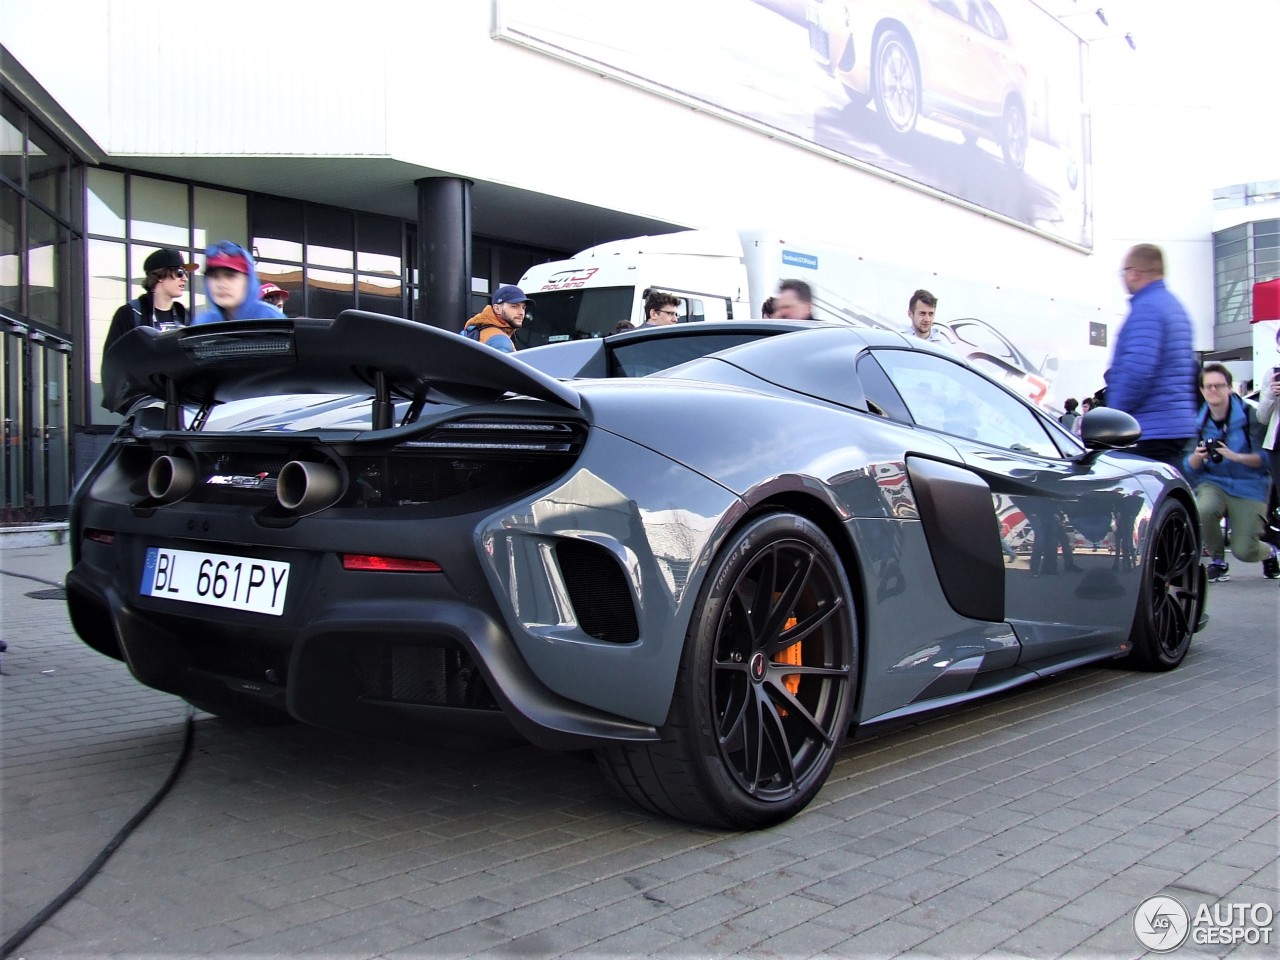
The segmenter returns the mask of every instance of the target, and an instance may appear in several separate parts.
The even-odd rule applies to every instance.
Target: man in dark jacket
[[[169,248],[162,248],[151,253],[144,262],[143,294],[119,308],[113,316],[104,345],[104,353],[123,334],[139,326],[146,326],[164,329],[174,326],[185,326],[188,321],[187,310],[181,299],[185,294],[190,277],[197,268],[196,264],[187,262],[179,251]]]
[[[1194,351],[1192,324],[1183,306],[1165,286],[1163,256],[1160,248],[1150,244],[1138,244],[1127,253],[1121,275],[1131,297],[1130,312],[1117,338],[1111,365],[1105,376],[1106,404],[1133,415],[1143,430],[1141,438],[1134,448],[1136,453],[1180,467],[1183,448],[1196,432],[1197,390],[1199,367]]]
[[[515,353],[514,335],[523,323],[526,312],[526,305],[532,302],[519,287],[512,285],[501,285],[495,292],[491,305],[467,321],[462,332],[467,337],[478,341],[505,353]]]

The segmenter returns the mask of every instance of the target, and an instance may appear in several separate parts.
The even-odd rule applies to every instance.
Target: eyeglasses
[[[185,268],[175,268],[170,270],[170,277],[178,279],[187,279],[189,275]]]
[[[679,317],[679,311],[672,309],[663,309],[658,311],[664,315],[675,317]]]
[[[1205,383],[1202,385],[1202,389],[1207,390],[1224,390],[1229,389],[1229,384],[1222,382],[1216,382],[1214,383]]]

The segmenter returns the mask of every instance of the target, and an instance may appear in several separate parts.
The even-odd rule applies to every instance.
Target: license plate
[[[147,549],[140,590],[141,595],[278,616],[283,613],[290,567],[289,563],[199,552],[151,547]]]

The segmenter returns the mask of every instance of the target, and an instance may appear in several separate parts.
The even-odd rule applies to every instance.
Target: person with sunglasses
[[[260,299],[261,286],[252,257],[244,248],[230,241],[221,241],[206,249],[205,278],[205,291],[210,305],[196,316],[193,325],[233,320],[274,318],[283,320],[286,316],[280,309]]]
[[[187,262],[183,254],[173,248],[162,248],[151,253],[144,262],[143,293],[119,308],[113,316],[104,345],[104,353],[123,335],[136,327],[145,326],[163,330],[188,325],[188,312],[182,301],[190,278],[196,269],[196,264]]]

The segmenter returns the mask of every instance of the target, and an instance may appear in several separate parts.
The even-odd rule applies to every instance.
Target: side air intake
[[[608,642],[629,643],[638,639],[638,625],[631,593],[624,574],[615,557],[602,547],[590,542],[577,540],[564,540],[556,545],[556,557],[580,627],[589,635]]]

